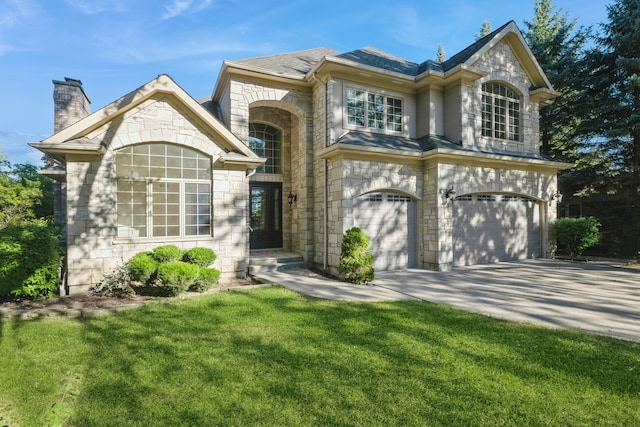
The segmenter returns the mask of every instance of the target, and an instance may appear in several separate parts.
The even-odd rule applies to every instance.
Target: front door
[[[282,183],[250,183],[250,249],[282,248]]]

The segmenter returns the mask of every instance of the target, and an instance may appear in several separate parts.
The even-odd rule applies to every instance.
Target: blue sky
[[[40,166],[41,153],[26,144],[32,141],[40,141],[53,133],[53,81],[69,77],[81,80],[95,111],[161,74],[168,74],[195,99],[211,95],[222,61],[282,53],[324,46],[343,52],[371,46],[415,62],[436,58],[437,48],[441,43],[448,58],[471,44],[486,19],[494,29],[513,19],[523,29],[523,21],[533,19],[534,0],[505,0],[389,1],[369,0],[316,2],[307,0],[274,2],[253,0],[0,0],[0,148],[13,164],[28,162]],[[555,0],[553,4],[585,27],[606,21],[606,6],[614,0]]]

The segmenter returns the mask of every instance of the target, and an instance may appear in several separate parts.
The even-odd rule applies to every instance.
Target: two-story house
[[[417,64],[370,47],[345,53],[323,48],[223,63],[210,100],[196,101],[164,74],[94,113],[88,115],[88,99],[79,81],[70,79],[55,84],[57,134],[33,145],[61,165],[48,173],[60,182],[58,217],[64,219],[67,248],[67,290],[72,293],[89,288],[107,272],[136,253],[163,244],[210,247],[219,255],[215,265],[227,276],[245,276],[251,255],[262,248],[299,253],[309,265],[336,274],[343,232],[356,225],[369,235],[376,269],[416,268],[446,270],[453,266],[549,256],[553,244],[548,233],[556,215],[557,171],[571,166],[548,160],[539,155],[539,109],[558,96],[512,21],[440,64],[430,60]]]

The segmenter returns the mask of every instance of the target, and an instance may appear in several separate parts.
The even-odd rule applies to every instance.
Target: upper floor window
[[[499,83],[491,82],[482,84],[482,135],[489,137],[516,141],[520,140],[520,97],[516,92],[505,85]]]
[[[116,203],[117,215],[117,238],[144,238],[198,236],[211,236],[211,159],[207,156],[189,148],[161,143],[150,143],[126,147],[117,151],[115,164],[117,179]]]
[[[402,121],[403,116],[402,107],[402,99],[391,97],[376,93],[353,89],[347,89],[347,124],[375,129],[398,132],[402,131]]]
[[[282,149],[281,134],[280,130],[268,125],[260,123],[249,123],[249,147],[259,156],[267,159],[267,161],[256,169],[257,173],[282,174]]]

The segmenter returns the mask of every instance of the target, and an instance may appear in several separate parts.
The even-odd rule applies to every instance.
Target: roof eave
[[[326,148],[319,153],[320,158],[327,159],[343,156],[355,155],[360,156],[364,155],[388,161],[392,159],[404,162],[427,161],[435,160],[453,163],[475,163],[488,164],[513,169],[524,167],[534,168],[540,170],[556,171],[569,169],[575,166],[574,164],[547,160],[543,159],[515,156],[507,154],[500,154],[466,151],[443,148],[438,148],[423,152],[411,151],[400,151],[386,148],[366,147],[337,143]]]
[[[268,160],[266,158],[254,157],[246,157],[237,153],[228,153],[221,156],[218,160],[222,163],[225,168],[238,169],[255,169],[266,162]]]
[[[105,148],[98,143],[76,143],[72,141],[69,141],[64,143],[52,142],[29,142],[28,145],[41,151],[46,154],[53,155],[60,159],[64,159],[66,154],[73,154],[93,156],[102,156],[105,152]]]
[[[357,62],[335,57],[325,56],[318,64],[307,73],[305,80],[311,80],[316,75],[320,75],[344,71],[351,72],[357,69],[357,76],[367,78],[375,78],[373,77],[383,78],[399,85],[415,82],[415,77],[395,71],[385,70],[374,66],[363,64]]]

